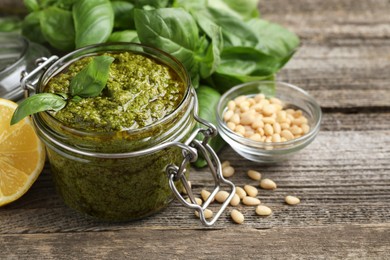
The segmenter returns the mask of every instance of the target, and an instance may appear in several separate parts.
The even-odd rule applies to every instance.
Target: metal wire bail
[[[217,155],[208,143],[211,138],[217,135],[217,130],[214,125],[198,117],[197,112],[197,103],[196,94],[193,93],[195,99],[194,118],[201,124],[207,127],[206,129],[202,128],[197,128],[186,141],[184,144],[196,149],[196,151],[201,153],[203,157],[206,161],[214,180],[215,184],[214,188],[207,200],[201,205],[197,204],[191,188],[188,184],[188,181],[185,175],[186,167],[185,167],[188,163],[196,161],[197,157],[195,157],[189,153],[183,153],[184,158],[180,166],[170,165],[166,168],[169,180],[169,186],[178,200],[185,206],[198,212],[201,222],[206,226],[211,226],[215,223],[226,208],[235,194],[235,185],[231,182],[225,179],[222,175],[222,171],[221,164]],[[213,200],[223,184],[227,185],[230,189],[229,196],[211,220],[206,219],[204,212]],[[186,201],[177,189],[174,182],[180,180],[191,202]],[[200,133],[204,135],[203,140],[197,140],[196,137]]]
[[[30,91],[35,91],[35,89],[34,85],[36,85],[38,81],[37,77],[34,81],[30,81],[30,79],[34,78],[36,75],[48,65],[49,65],[58,59],[58,58],[59,57],[54,55],[49,58],[43,57],[39,58],[34,62],[37,66],[32,72],[28,73],[26,71],[22,71],[21,74],[21,78],[20,83],[21,81],[21,87],[24,91],[24,97],[27,98],[30,96]]]

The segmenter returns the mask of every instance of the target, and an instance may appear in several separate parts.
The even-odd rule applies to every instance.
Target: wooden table
[[[84,217],[65,206],[55,192],[48,164],[30,191],[18,201],[0,209],[0,258],[111,259],[133,258],[154,259],[253,259],[390,259],[390,2],[386,0],[268,0],[261,2],[260,10],[265,18],[284,25],[297,33],[302,39],[302,44],[296,55],[278,75],[278,79],[298,85],[312,94],[319,102],[324,113],[323,123],[318,137],[310,146],[286,162],[271,166],[262,166],[244,159],[227,147],[220,154],[220,160],[229,160],[236,170],[236,174],[230,179],[238,186],[257,183],[246,178],[246,170],[257,169],[279,185],[275,191],[260,190],[259,199],[273,209],[273,214],[267,218],[255,216],[254,207],[242,206],[237,207],[245,214],[245,222],[240,225],[234,224],[229,217],[230,206],[213,227],[207,228],[201,225],[192,212],[175,201],[166,210],[143,220],[129,223],[102,223]],[[192,170],[192,183],[197,194],[202,188],[211,189],[205,170]],[[284,204],[285,195],[295,195],[301,198],[301,203],[295,207]]]

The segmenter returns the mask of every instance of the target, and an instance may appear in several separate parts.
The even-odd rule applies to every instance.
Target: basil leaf
[[[114,58],[109,56],[95,56],[88,65],[84,68],[71,80],[70,87],[70,92],[72,96],[89,97],[95,97],[99,95],[106,85],[109,75],[109,69],[111,64],[114,60]]]
[[[26,7],[29,12],[38,11],[40,8],[38,3],[37,0],[24,0],[23,2],[25,7]]]
[[[215,72],[220,63],[220,54],[222,50],[222,35],[221,28],[216,26],[210,29],[211,35],[211,42],[208,46],[206,50],[205,54],[199,63],[200,67],[199,71],[201,78],[206,78],[210,76],[211,74]]]
[[[22,34],[30,40],[37,43],[43,43],[45,42],[45,38],[43,35],[40,24],[40,20],[42,15],[42,11],[36,11],[27,15],[24,19],[22,23]]]
[[[75,34],[72,13],[69,11],[64,10],[57,7],[49,7],[43,11],[40,21],[40,25],[44,36],[47,41],[54,47],[59,50],[69,51],[74,49]]]
[[[135,23],[139,38],[141,43],[161,49],[169,53],[181,61],[191,76],[193,86],[198,86],[199,76],[199,64],[195,58],[195,51],[199,45],[199,33],[198,28],[192,16],[182,9],[176,8],[161,8],[163,9],[149,10],[143,10],[137,9],[134,11]]]
[[[134,21],[134,12],[133,14],[134,9],[134,5],[128,2],[122,1],[112,1],[111,3],[114,13],[114,28],[123,29],[133,29],[135,28]]]
[[[129,0],[129,2],[131,2],[138,8],[142,8],[145,6],[150,6],[156,8],[162,8],[167,7],[170,1],[171,0]]]
[[[259,0],[223,0],[231,9],[240,14],[241,17],[245,20],[253,18],[259,17],[259,13],[258,8]]]
[[[52,110],[57,111],[65,107],[66,105],[66,100],[61,96],[55,94],[49,93],[39,93],[41,94],[36,94],[26,99],[21,103],[19,104],[12,117],[11,121],[11,125],[18,123],[20,121],[27,116],[36,113],[48,110]]]
[[[221,63],[217,70],[217,72],[228,74],[237,74],[255,76],[267,76],[277,72],[281,67],[281,62],[279,58],[272,56],[255,49],[251,47],[228,47],[223,50],[221,57]]]
[[[137,31],[133,30],[126,30],[122,31],[117,31],[112,33],[108,39],[107,42],[134,42],[139,43],[139,41]]]
[[[114,13],[111,4],[108,0],[78,0],[73,6],[73,10],[72,10],[74,22],[75,30],[75,42],[76,48],[83,47],[92,44],[102,43],[106,41],[110,35],[112,31],[114,23]]]
[[[19,17],[14,16],[10,16],[8,17],[0,17],[0,32],[15,32],[21,29],[21,26],[22,22]]]
[[[236,12],[221,0],[215,0],[211,1],[199,0],[188,1],[184,0],[177,0],[175,6],[181,7],[190,12],[202,30],[210,37],[212,37],[212,33],[213,27],[222,27],[223,42],[225,46],[252,46],[256,44],[257,40],[256,36],[249,26],[245,23],[240,14]]]
[[[281,26],[277,24],[273,23],[260,19],[252,19],[247,22],[248,26],[254,31],[257,38],[257,45],[252,47],[259,49],[270,55],[277,56],[275,57],[285,58],[291,55],[299,45],[299,38],[292,32]]]

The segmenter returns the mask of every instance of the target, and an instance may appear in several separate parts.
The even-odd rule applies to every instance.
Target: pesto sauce
[[[143,55],[126,52],[121,53],[104,53],[116,58],[110,67],[110,76],[106,87],[99,97],[91,98],[84,98],[80,101],[70,100],[64,110],[51,114],[60,121],[47,121],[57,140],[71,146],[84,151],[108,153],[122,153],[141,150],[171,139],[178,133],[186,133],[181,142],[187,139],[195,123],[193,119],[182,121],[191,103],[188,99],[183,101],[183,105],[174,117],[139,131],[124,131],[123,129],[140,128],[162,118],[176,109],[184,97],[186,86],[179,76],[169,67]],[[183,159],[182,150],[176,146],[134,157],[102,158],[82,155],[76,152],[63,150],[54,144],[46,146],[51,167],[51,171],[56,188],[66,205],[83,213],[101,220],[114,221],[122,221],[142,218],[152,214],[166,207],[175,198],[169,186],[165,169],[169,164],[180,165]],[[85,57],[74,62],[64,70],[50,79],[44,90],[53,93],[69,93],[70,80],[87,65],[92,57]],[[85,135],[69,131],[63,125],[88,131]],[[176,125],[180,126],[179,131],[166,133]],[[180,182],[175,182],[177,189],[181,190],[182,186]],[[89,132],[100,132],[89,134]]]
[[[170,67],[144,55],[128,52],[122,52],[120,53],[107,53],[102,54],[116,58],[110,67],[109,77],[106,87],[98,97],[77,99],[70,99],[65,108],[57,112],[52,112],[53,116],[69,127],[96,132],[100,132],[119,131],[127,129],[136,129],[144,127],[163,118],[177,108],[183,98],[185,87],[183,81],[179,77]],[[56,93],[70,93],[69,88],[70,83],[73,77],[86,66],[91,61],[92,57],[83,57],[70,65],[66,70],[50,79],[46,87],[45,92]]]

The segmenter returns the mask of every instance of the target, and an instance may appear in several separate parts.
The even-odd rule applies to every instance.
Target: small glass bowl
[[[239,154],[245,158],[260,163],[273,163],[286,160],[292,155],[310,144],[315,138],[319,132],[322,115],[321,109],[316,100],[305,91],[293,85],[284,82],[264,81],[255,81],[238,85],[223,94],[217,106],[217,127],[222,138]],[[228,128],[226,124],[223,120],[223,114],[227,109],[227,105],[229,101],[243,95],[251,97],[262,92],[267,98],[274,97],[279,98],[284,104],[284,109],[289,108],[298,109],[302,110],[303,114],[308,120],[308,124],[310,127],[310,131],[302,136],[285,142],[267,142],[255,141],[237,134]]]

